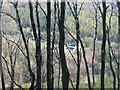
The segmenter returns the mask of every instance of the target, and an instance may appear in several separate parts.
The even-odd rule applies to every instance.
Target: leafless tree
[[[53,89],[53,69],[52,71],[53,67],[53,62],[51,56],[52,55],[51,52],[51,0],[47,0],[47,18],[46,16],[47,24],[47,85],[49,90],[50,88]]]
[[[107,34],[108,44],[108,51],[110,59],[110,67],[113,77],[113,86],[114,90],[116,89],[116,76],[112,62],[113,62],[113,58],[111,52],[111,48],[112,48],[110,39],[110,35],[111,25],[113,13],[113,7],[111,3],[111,12],[109,20],[109,24],[107,30],[108,30]]]
[[[36,11],[37,25],[37,30],[36,27],[33,13],[33,7],[31,1],[31,0],[29,2],[30,16],[32,29],[34,37],[36,49],[36,59],[37,73],[37,79],[36,86],[37,90],[41,89],[41,64],[42,60],[41,51],[41,36],[40,23],[39,18],[40,20],[39,16],[39,13],[38,8],[39,4],[37,0],[36,3],[36,8],[35,6]]]
[[[106,6],[106,2],[103,0],[102,3],[103,10],[102,17],[103,33],[102,43],[101,50],[101,90],[104,90],[105,86],[104,84],[105,82],[104,83],[105,69],[105,56],[106,48],[105,50],[106,44],[106,8],[107,10]]]
[[[92,63],[92,74],[93,84],[92,88],[94,88],[95,84],[95,80],[94,71],[94,67],[95,55],[96,51],[95,53],[96,45],[97,34],[98,32],[97,33],[98,25],[98,9],[95,5],[95,3],[93,3],[93,5],[95,12],[95,31],[93,45],[93,50]]]
[[[59,29],[59,49],[60,59],[62,71],[62,80],[63,90],[68,90],[69,82],[69,78],[70,76],[69,71],[67,65],[66,59],[64,51],[65,39],[64,25],[65,17],[65,0],[61,1],[63,2],[60,2],[61,6],[61,10],[60,8],[61,12],[60,17],[57,19],[59,19],[58,23],[59,27],[58,25]]]
[[[25,58],[26,56],[28,66],[28,70],[30,75],[30,79],[31,83],[30,90],[32,90],[34,87],[35,76],[33,72],[32,72],[30,60],[29,51],[27,41],[23,32],[23,28],[21,23],[21,19],[19,15],[18,6],[18,1],[14,2],[12,2],[10,3],[14,6],[16,14],[16,18],[12,17],[13,19],[16,23],[22,36],[22,39],[24,43],[26,53]],[[10,16],[11,16],[11,15],[10,14]]]

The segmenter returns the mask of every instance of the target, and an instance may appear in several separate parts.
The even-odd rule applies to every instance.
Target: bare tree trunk
[[[102,16],[103,30],[103,36],[101,50],[101,90],[104,90],[104,85],[105,87],[104,83],[105,69],[105,53],[106,49],[105,51],[106,41],[106,2],[103,0],[102,4],[103,6],[103,12]]]
[[[41,88],[41,64],[42,60],[41,49],[41,36],[40,23],[39,18],[40,20],[39,16],[38,5],[38,0],[36,3],[36,11],[37,23],[38,31],[38,35],[36,43],[36,58],[37,72],[37,87],[36,85],[37,90],[40,90]]]
[[[17,2],[13,3],[13,4],[16,11],[16,17],[17,21],[16,22],[19,28],[20,32],[21,33],[24,44],[26,52],[26,57],[28,66],[28,70],[30,75],[30,79],[31,83],[30,90],[33,90],[34,86],[35,76],[33,72],[32,72],[30,60],[29,51],[26,39],[24,35],[23,30],[21,23],[21,20],[19,15],[18,6],[18,2]]]
[[[38,1],[36,1],[36,16],[37,20],[38,34],[37,32],[34,19],[33,11],[33,7],[31,1],[29,2],[30,14],[31,24],[33,31],[34,39],[36,43],[35,42],[36,48],[36,58],[37,72],[37,76],[36,89],[39,90],[41,89],[41,63],[42,59],[41,52],[41,34],[40,27],[40,23],[39,18],[40,20],[39,16],[38,7]]]
[[[79,25],[79,21],[78,16],[76,16],[80,13],[77,13],[77,8],[74,6],[73,5],[74,11],[72,9],[69,3],[70,2],[67,2],[71,10],[73,16],[76,22],[76,29],[78,34],[77,33],[77,38],[79,41],[81,45],[82,53],[83,51],[83,56],[85,63],[86,71],[87,75],[88,83],[89,90],[91,90],[91,85],[90,78],[88,65],[86,57],[86,55],[83,43],[80,36],[78,35],[79,33],[81,31],[78,31]],[[79,85],[79,80],[78,82],[79,79],[80,71],[78,71],[79,70],[81,69],[79,69],[80,65],[80,61],[78,59],[80,58],[78,58],[80,54],[80,52],[78,56],[77,54],[77,59],[79,64],[77,66],[78,70],[77,71],[77,76],[78,81],[77,79],[76,89],[77,89]],[[80,8],[79,11],[81,10],[83,3],[82,3]],[[77,44],[77,49],[79,44],[78,43],[78,41],[75,41],[77,42],[78,46]],[[76,0],[76,2],[77,2],[77,1]],[[77,51],[77,53],[78,53],[78,52]],[[77,15],[76,15],[76,14],[77,14]]]
[[[108,33],[108,46],[109,44],[108,48],[109,46],[108,50],[110,59],[110,68],[112,72],[113,78],[113,89],[116,90],[116,77],[112,64],[112,56],[110,50],[111,52],[110,47],[111,47],[109,38],[110,38]]]
[[[60,72],[61,72],[61,66],[60,65],[61,65],[60,58],[58,58],[59,62],[58,64],[59,64],[59,66],[58,66],[58,82],[57,83],[58,83],[58,87],[57,86],[58,90],[59,90],[60,87],[60,76],[61,76],[61,73]],[[59,8],[59,2],[57,2],[57,10],[58,10],[58,13],[57,13],[58,19],[59,19],[60,16],[60,8]],[[58,1],[58,0],[57,0]],[[59,52],[58,52],[59,53]]]
[[[64,50],[65,37],[64,28],[65,12],[65,1],[62,1],[61,4],[61,14],[59,18],[59,32],[60,36],[59,39],[60,37],[59,43],[59,47],[60,59],[62,71],[62,80],[63,90],[68,90],[69,84],[69,76],[70,78],[69,70],[68,69],[66,60]]]
[[[53,71],[52,73],[53,66],[52,68],[53,64],[51,57],[51,37],[50,39],[51,35],[50,31],[51,29],[50,30],[51,24],[51,0],[48,0],[47,3],[47,18],[46,16],[47,22],[47,82],[48,90],[51,89],[53,89]]]
[[[0,75],[2,87],[2,90],[5,90],[5,84],[3,75],[2,62],[2,57],[1,59],[2,55],[2,35],[1,30],[2,28],[1,23],[2,25],[1,16],[2,5],[3,1],[0,1]]]
[[[57,4],[56,0],[54,2],[54,26],[53,33],[52,46],[52,51],[51,49],[52,53],[51,52],[52,56],[51,54],[52,67],[52,77],[53,89],[54,87],[54,74],[53,76],[54,72],[53,62],[54,60],[54,54],[53,50],[54,50],[55,39],[56,35],[55,36],[56,30],[56,26],[57,16],[56,18],[57,10]]]
[[[9,55],[10,60],[11,64],[11,75],[12,79],[11,77],[11,83],[10,90],[14,90],[14,84],[13,80],[14,82],[14,77],[15,71],[13,65],[13,60],[11,55]]]
[[[111,18],[112,20],[113,10],[113,6],[111,4],[111,12],[109,20],[109,27],[107,28],[108,30],[107,34],[108,44],[108,51],[110,59],[109,64],[110,62],[110,67],[113,77],[113,89],[116,90],[116,75],[112,64],[113,60],[111,52],[111,48],[112,48],[110,39],[110,35],[111,25],[111,20],[112,22]]]
[[[76,39],[77,53],[77,75],[76,86],[76,90],[80,89],[79,88],[80,80],[80,63],[81,59],[80,61],[80,55],[79,42],[79,37],[80,33],[79,28],[79,20],[77,10],[77,0],[76,3],[74,7],[75,13],[75,20],[76,24],[75,22],[76,26]]]
[[[92,77],[93,81],[91,82],[93,82],[92,87],[93,90],[94,88],[95,84],[95,80],[94,67],[95,55],[96,51],[95,53],[96,46],[95,48],[96,44],[95,45],[96,41],[97,35],[98,21],[98,11],[96,7],[95,7],[93,3],[94,8],[95,12],[95,35],[94,33],[95,37],[94,35],[93,47],[93,51],[92,62]]]
[[[91,90],[91,85],[90,78],[89,69],[86,57],[86,55],[83,43],[80,37],[79,38],[79,39],[81,46],[83,54],[83,56],[85,64],[87,76],[88,82],[88,86],[89,90]]]

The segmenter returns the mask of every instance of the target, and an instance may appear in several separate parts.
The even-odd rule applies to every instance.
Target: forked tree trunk
[[[41,33],[40,24],[39,17],[38,4],[38,0],[36,2],[36,13],[37,23],[38,31],[38,35],[36,43],[36,58],[37,72],[37,84],[36,88],[37,90],[41,90],[41,64],[42,60],[41,49]]]
[[[68,69],[66,60],[64,50],[65,38],[64,27],[65,13],[65,1],[62,1],[61,4],[61,14],[59,18],[59,36],[60,34],[59,39],[59,47],[60,59],[62,71],[62,80],[63,90],[68,90],[69,84],[69,76],[70,78],[69,70]]]
[[[13,4],[16,12],[16,15],[17,21],[16,21],[19,28],[20,34],[21,32],[22,39],[24,43],[26,53],[26,57],[28,66],[28,70],[30,75],[30,82],[31,80],[30,90],[33,90],[34,86],[35,76],[33,72],[32,73],[31,64],[29,53],[29,48],[24,34],[23,29],[21,22],[21,19],[19,15],[18,6],[18,2],[17,2]]]
[[[108,46],[108,50],[110,61],[109,60],[110,67],[112,74],[113,78],[112,76],[113,80],[113,90],[116,90],[116,76],[112,62],[113,62],[113,58],[111,52],[112,52],[112,48],[110,38],[110,34],[111,26],[111,22],[113,14],[113,6],[111,4],[111,12],[109,20],[109,26],[107,34]]]

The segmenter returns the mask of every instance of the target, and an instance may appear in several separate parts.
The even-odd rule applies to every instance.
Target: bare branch
[[[45,11],[40,4],[38,4],[43,13],[44,13],[45,17],[47,17],[47,15]]]
[[[21,85],[19,85],[14,81],[12,76],[11,75],[8,64],[7,60],[2,56],[2,57],[6,64],[8,73],[11,79],[14,83],[14,84],[20,88],[21,90],[25,90],[24,89]]]

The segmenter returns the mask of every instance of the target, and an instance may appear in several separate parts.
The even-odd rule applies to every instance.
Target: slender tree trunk
[[[10,90],[14,90],[14,81],[13,83],[14,77],[14,69],[11,69],[11,76],[12,78],[11,83]]]
[[[58,83],[57,81],[58,85],[57,89],[58,87],[58,90],[60,90],[60,80],[61,72],[60,74],[61,70],[61,66],[59,65],[61,65],[60,58],[58,58],[59,62],[58,65],[59,63],[58,70]],[[59,20],[60,16],[60,13],[59,2],[57,2],[57,5],[58,9],[57,7],[58,12],[57,15]],[[57,1],[58,1],[59,0],[57,0]],[[58,22],[59,22],[59,21],[58,20]]]
[[[50,36],[51,36],[50,30],[51,24],[51,1],[49,0],[47,2],[47,18],[46,16],[47,22],[47,82],[48,90],[51,89],[53,89],[53,79],[52,81],[53,77],[52,74],[53,76],[52,67],[53,63],[51,57],[51,40]]]
[[[84,46],[80,36],[79,36],[79,33],[80,31],[78,29],[79,28],[79,20],[77,16],[78,14],[77,14],[77,5],[76,6],[73,6],[74,9],[75,11],[73,12],[72,8],[71,7],[70,5],[69,2],[67,2],[71,10],[72,13],[75,20],[76,21],[76,30],[78,31],[76,33],[77,34],[77,38],[79,41],[81,45],[81,49],[83,53],[83,57],[85,62],[86,72],[87,73],[87,79],[88,79],[88,87],[89,87],[89,90],[91,90],[91,82],[90,82],[89,68],[88,68],[88,63],[87,63],[86,54],[85,54],[85,49],[84,49]],[[79,55],[77,55],[78,64],[77,64],[77,67],[78,69],[77,69],[77,79],[78,79],[77,81],[76,88],[78,89],[79,86],[79,81],[78,81],[79,80],[79,76],[78,75],[80,74],[80,68],[79,67],[80,67],[80,61],[79,60],[80,59],[80,56],[79,55],[81,54],[79,53]],[[77,42],[77,49],[78,49],[78,46],[79,44],[78,41],[76,41]],[[78,50],[77,51],[78,52]],[[76,1],[77,2],[77,1]],[[82,5],[82,4],[81,4]],[[81,10],[81,9],[80,10]],[[79,57],[79,58],[78,58]]]
[[[36,11],[37,23],[38,31],[38,35],[36,43],[36,57],[37,71],[37,87],[36,85],[37,90],[40,90],[41,88],[41,64],[42,60],[41,49],[41,35],[40,24],[39,17],[38,4],[38,0],[36,3]]]
[[[26,57],[28,66],[28,70],[30,75],[30,82],[31,80],[30,90],[33,90],[34,86],[35,76],[33,72],[32,72],[30,60],[29,51],[26,39],[24,35],[23,30],[21,23],[21,20],[19,14],[17,6],[18,8],[18,3],[17,1],[14,5],[14,7],[16,11],[17,24],[19,28],[20,32],[21,33],[24,44],[26,52]]]
[[[92,89],[94,89],[95,83],[95,79],[94,70],[94,66],[95,56],[96,50],[95,52],[96,47],[94,46],[96,46],[95,42],[96,43],[97,34],[98,22],[98,12],[97,7],[96,9],[94,5],[95,13],[95,32],[94,36],[95,34],[93,44],[93,50],[92,63],[92,77],[93,81],[91,82],[93,82],[92,87]]]
[[[0,25],[0,75],[2,87],[2,90],[5,90],[5,85],[3,73],[2,62],[2,57],[1,59],[2,55],[2,35],[1,31],[2,27],[1,24]],[[0,1],[0,23],[1,23],[2,23],[1,19],[1,15],[2,5],[3,1]]]
[[[111,21],[113,13],[113,6],[111,4],[111,12],[109,22],[109,28],[107,28],[108,30],[107,34],[108,44],[108,51],[110,59],[109,64],[110,62],[110,68],[112,73],[113,79],[113,89],[116,90],[116,75],[112,64],[113,60],[113,58],[111,52],[111,48],[112,48],[110,39],[110,35],[111,25]]]
[[[104,83],[105,69],[105,53],[106,49],[105,51],[106,41],[106,2],[103,0],[102,4],[103,6],[103,12],[102,16],[103,30],[103,36],[101,50],[101,90],[104,90],[104,85],[105,87]]]
[[[83,43],[80,37],[79,38],[79,42],[80,40],[81,47],[83,54],[83,56],[85,64],[87,76],[88,82],[88,86],[89,90],[91,90],[91,85],[90,78],[89,69],[86,57],[86,55]]]
[[[110,59],[110,67],[113,77],[113,89],[116,90],[116,77],[112,64],[112,56],[110,50],[111,52],[110,47],[111,47],[110,42],[110,38],[109,40],[110,36],[109,38],[109,31],[108,33],[108,48],[109,46],[108,50]]]
[[[76,86],[76,90],[80,89],[79,88],[80,80],[80,55],[79,42],[79,37],[80,33],[79,28],[79,20],[77,10],[77,2],[76,0],[75,11],[75,15],[76,29],[76,38],[77,52],[77,75]]]
[[[59,33],[60,37],[58,38],[60,38],[59,43],[59,47],[60,59],[62,71],[62,80],[63,90],[68,90],[69,84],[69,76],[70,78],[69,70],[68,69],[66,60],[64,50],[65,38],[64,27],[65,13],[65,1],[62,1],[61,4],[61,14],[59,20]]]
[[[14,90],[14,73],[15,75],[13,64],[13,60],[11,55],[9,55],[10,60],[11,64],[11,75],[12,79],[11,77],[11,83],[10,90]]]
[[[55,40],[56,34],[55,36],[56,30],[56,23],[57,19],[56,15],[57,11],[57,4],[56,0],[54,2],[54,25],[53,34],[52,47],[52,51],[51,49],[52,53],[51,57],[52,63],[52,83],[54,84],[54,74],[53,76],[54,72],[53,62],[54,60],[54,50],[53,52],[54,48]],[[52,86],[54,87],[54,85]]]
[[[38,1],[36,1],[36,16],[37,20],[38,34],[37,32],[34,19],[33,11],[33,7],[31,1],[29,2],[30,14],[31,24],[33,31],[34,39],[36,43],[35,42],[36,48],[36,58],[37,72],[37,76],[36,89],[39,90],[41,89],[41,63],[42,59],[41,52],[41,37],[40,24],[39,18],[38,5]]]

